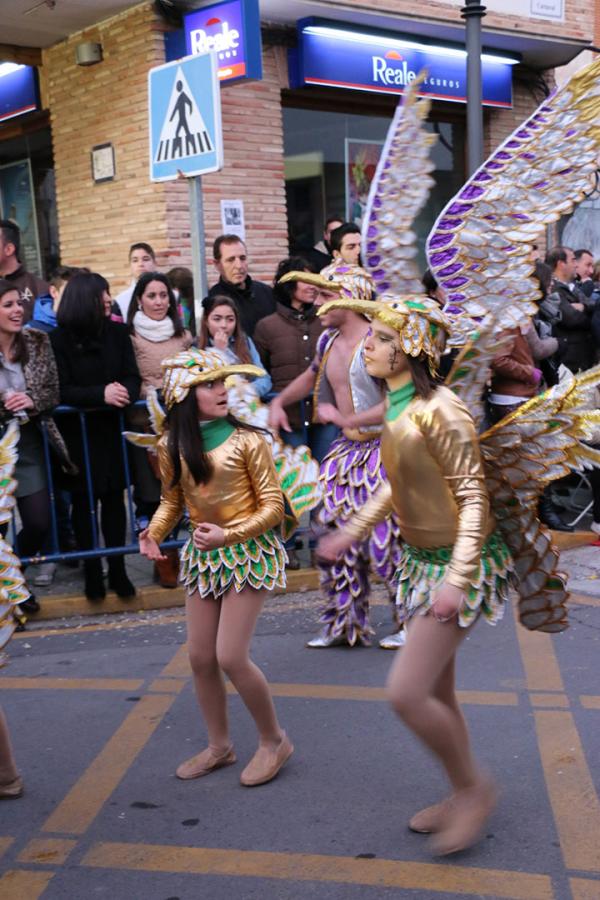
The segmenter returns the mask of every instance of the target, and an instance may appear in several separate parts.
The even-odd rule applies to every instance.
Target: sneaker
[[[590,526],[590,530],[595,533],[595,534],[600,535],[600,522],[593,521]]]
[[[406,643],[406,632],[404,628],[401,628],[400,630],[381,639],[379,643],[380,648],[384,649],[395,650],[403,647]]]
[[[51,585],[54,579],[56,571],[56,565],[53,563],[45,563],[37,565],[36,569],[36,573],[33,579],[33,584],[38,587],[46,587]]]

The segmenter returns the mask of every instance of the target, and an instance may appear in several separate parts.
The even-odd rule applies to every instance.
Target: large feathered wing
[[[546,392],[530,400],[481,435],[480,441],[491,503],[500,530],[512,554],[519,598],[520,622],[529,629],[553,632],[567,628],[566,602],[568,598],[565,578],[558,570],[559,554],[552,545],[550,532],[537,519],[538,498],[545,486],[573,471],[600,465],[600,451],[591,444],[600,443],[600,411],[596,407],[595,391],[600,385],[600,365],[579,376],[570,376]]]
[[[457,312],[453,340],[463,346],[485,317],[494,317],[496,332],[516,327],[537,311],[535,302],[539,295],[539,285],[533,277],[532,245],[544,238],[546,226],[572,210],[594,188],[600,147],[600,63],[599,59],[578,72],[562,87],[546,100],[526,122],[517,128],[478,170],[440,214],[428,238],[427,251],[430,266],[437,281],[446,290],[449,308]]]
[[[21,569],[19,560],[0,532],[0,648],[5,645],[12,635],[20,618],[17,607],[29,596]],[[16,485],[13,475],[17,459],[17,450],[20,434],[19,425],[13,419],[0,439],[0,526],[9,523],[15,504],[14,493]]]
[[[430,174],[434,167],[429,155],[430,147],[437,137],[422,127],[430,107],[429,100],[417,98],[417,87],[426,75],[422,72],[410,86],[398,106],[389,130],[370,189],[362,227],[362,255],[364,266],[373,278],[377,295],[392,293],[396,295],[423,294],[423,288],[414,259],[417,252],[417,241],[412,226],[418,213],[427,201],[434,182]]]

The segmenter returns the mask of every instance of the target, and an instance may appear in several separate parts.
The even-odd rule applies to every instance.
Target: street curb
[[[85,616],[124,612],[138,612],[185,606],[185,594],[182,588],[169,589],[148,585],[137,589],[137,595],[130,601],[123,601],[112,593],[108,593],[104,601],[97,603],[90,602],[84,595],[76,594],[59,595],[42,598],[41,608],[38,613],[30,617],[32,621],[38,621],[79,616]],[[317,590],[319,586],[319,573],[315,568],[287,571],[287,589],[276,588],[274,593],[301,592]],[[598,539],[598,535],[588,531],[552,532],[553,543],[560,551],[589,545]]]
[[[41,597],[41,610],[28,618],[33,622],[52,619],[126,612],[139,612],[185,606],[185,591],[180,587],[169,589],[150,585],[137,588],[136,596],[130,601],[124,601],[110,591],[102,602],[91,602],[82,594],[67,594],[45,597]],[[287,571],[287,589],[276,588],[274,593],[301,592],[317,590],[319,586],[319,573],[317,569],[306,569]]]

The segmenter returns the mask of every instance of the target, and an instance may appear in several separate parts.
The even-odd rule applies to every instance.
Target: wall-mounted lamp
[[[76,45],[75,52],[76,63],[81,66],[90,66],[101,62],[103,58],[102,51],[102,46],[100,43],[90,42],[86,42]]]

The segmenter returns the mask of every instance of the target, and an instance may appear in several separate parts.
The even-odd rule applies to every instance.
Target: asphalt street
[[[409,833],[405,823],[415,810],[441,798],[445,785],[438,768],[390,711],[382,690],[393,654],[376,648],[309,650],[303,644],[315,631],[318,593],[280,595],[269,600],[258,627],[253,654],[272,684],[281,720],[297,750],[276,781],[250,790],[239,785],[239,773],[256,748],[253,726],[238,697],[231,695],[232,732],[239,763],[191,783],[174,778],[175,765],[203,746],[205,735],[190,683],[182,610],[41,623],[11,641],[8,665],[0,671],[1,698],[27,788],[23,799],[0,803],[0,897],[4,900],[79,900],[83,898],[130,900],[366,900],[472,897],[600,899],[600,600],[595,589],[597,548],[588,548],[573,576],[581,592],[572,599],[572,628],[557,637],[524,632],[510,612],[496,628],[480,622],[464,644],[459,661],[459,686],[478,755],[501,784],[501,799],[481,842],[474,849],[446,861],[431,858],[425,837]],[[390,613],[382,589],[374,594],[373,622],[380,637],[389,630]]]

